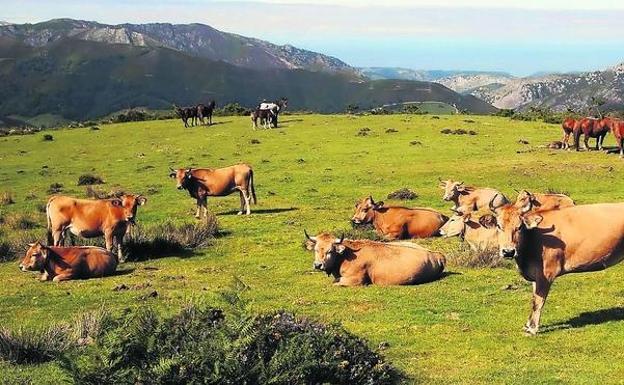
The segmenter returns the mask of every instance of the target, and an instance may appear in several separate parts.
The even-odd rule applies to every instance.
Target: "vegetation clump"
[[[63,185],[59,183],[52,183],[49,187],[47,191],[48,194],[55,194],[59,193],[63,191]]]
[[[7,191],[0,193],[0,206],[6,206],[15,203],[12,192]]]
[[[53,141],[54,139],[53,135],[49,134],[44,134],[43,137],[43,141]]]
[[[80,176],[79,177],[78,182],[78,186],[103,184],[105,183],[103,179],[101,177],[90,174],[84,174]]]
[[[417,198],[418,198],[418,194],[415,192],[409,189],[404,187],[388,194],[387,197],[388,199],[407,200],[413,200]]]

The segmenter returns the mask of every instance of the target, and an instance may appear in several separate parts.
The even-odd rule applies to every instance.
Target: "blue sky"
[[[281,44],[285,43],[333,55],[355,66],[398,66],[419,69],[449,69],[500,70],[522,75],[543,71],[563,72],[602,69],[624,61],[624,1],[602,0],[585,1],[567,0],[438,0],[434,2],[421,0],[317,0],[313,2],[300,0],[224,1],[172,0],[168,1],[72,0],[40,1],[36,0],[0,1],[0,19],[12,22],[36,22],[59,17],[79,18],[107,23],[141,22],[204,23],[226,31],[260,38]]]

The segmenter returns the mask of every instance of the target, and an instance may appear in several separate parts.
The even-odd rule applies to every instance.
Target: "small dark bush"
[[[442,129],[440,132],[443,134],[450,134],[454,131],[448,128],[444,128],[446,129]]]
[[[49,134],[44,134],[43,137],[43,141],[53,141],[54,139],[53,135]]]
[[[422,145],[422,142],[417,140],[412,140],[414,141],[410,141],[410,145]]]
[[[434,116],[436,115],[432,116],[431,115],[431,119],[438,120],[441,118],[438,116]]]
[[[15,203],[13,198],[13,194],[11,192],[7,191],[0,193],[0,206],[4,206],[9,205]]]
[[[477,132],[473,130],[468,131],[464,129],[457,129],[453,130],[448,128],[446,128],[439,131],[443,134],[462,135],[478,135],[478,132]]]
[[[128,109],[130,110],[123,111],[114,116],[111,120],[114,123],[120,123],[138,121],[155,120],[155,115],[151,114],[146,111],[138,109]]]
[[[4,328],[0,329],[0,358],[9,362],[17,364],[30,364],[46,362],[56,359],[62,354],[68,351],[72,345],[68,337],[67,328],[61,325],[56,325],[49,328],[28,330],[26,329],[19,329],[16,331],[10,331]]]
[[[396,133],[399,131],[393,128],[387,128],[385,131],[385,133]]]
[[[18,253],[13,243],[9,242],[10,241],[2,240],[4,241],[0,241],[0,262],[4,262],[14,260],[18,255]]]
[[[407,188],[402,188],[400,189],[395,191],[388,194],[387,197],[388,199],[407,200],[413,200],[417,198],[419,198],[418,197],[417,193]]]
[[[363,137],[364,136],[368,136],[371,132],[371,130],[367,127],[366,127],[359,129],[359,130],[356,135],[357,136]]]
[[[350,239],[366,239],[376,241],[385,241],[385,238],[379,235],[375,230],[373,226],[368,224],[366,225],[357,225],[353,224],[351,229],[348,230],[343,233],[337,231],[337,234],[344,234],[345,238]]]
[[[474,268],[493,268],[510,266],[511,263],[501,257],[497,250],[477,251],[472,250],[466,245],[456,252],[448,253],[447,258],[452,265],[456,266]]]
[[[78,182],[78,186],[103,184],[105,183],[103,179],[98,176],[97,176],[90,174],[84,174],[79,177]]]
[[[91,126],[90,129],[92,131],[97,131],[101,129],[97,126]]]
[[[464,119],[463,121],[466,123],[475,123],[475,121],[471,119]]]
[[[47,191],[49,195],[50,194],[55,194],[59,193],[63,191],[63,185],[59,183],[52,183]]]
[[[259,144],[261,143],[260,140],[256,139],[251,139],[250,142],[250,144]]]

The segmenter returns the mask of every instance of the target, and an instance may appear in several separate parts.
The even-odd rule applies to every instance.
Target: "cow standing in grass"
[[[378,234],[390,240],[416,238],[425,238],[439,235],[439,229],[445,223],[448,218],[442,214],[432,209],[426,208],[408,208],[397,206],[385,206],[383,202],[374,202],[372,195],[357,202],[355,206],[355,211],[351,222],[358,225],[372,224]]]
[[[315,259],[313,265],[315,269],[324,271],[335,278],[335,286],[354,286],[371,284],[384,286],[391,285],[410,285],[424,283],[439,279],[444,271],[446,260],[442,254],[428,250],[419,245],[407,242],[397,242],[385,243],[366,240],[351,240],[336,237],[328,233],[323,233],[314,237],[310,236],[304,231],[306,238],[306,248],[315,252]]]
[[[48,247],[38,242],[29,245],[29,248],[26,253],[19,266],[22,271],[38,271],[43,272],[39,280],[44,281],[50,280],[57,282],[66,280],[79,279],[97,278],[114,274],[118,263],[116,256],[109,251],[103,248],[91,246],[73,247]]]
[[[197,203],[197,210],[195,216],[199,218],[207,216],[207,198],[210,196],[226,196],[238,191],[240,194],[240,202],[241,206],[238,215],[245,213],[248,215],[251,213],[250,206],[251,199],[255,205],[257,201],[254,185],[253,170],[248,164],[239,164],[237,165],[217,169],[201,168],[192,168],[170,169],[170,177],[175,179],[177,184],[177,188],[181,190],[184,189],[188,191],[191,197],[195,198]]]
[[[479,188],[465,185],[463,181],[458,181],[448,180],[444,181],[440,179],[439,187],[444,191],[443,200],[453,202],[455,206],[450,209],[459,214],[465,214],[482,209],[487,209],[488,205],[495,196],[494,205],[501,206],[510,202],[507,198],[497,190],[490,188]]]
[[[48,244],[55,246],[63,246],[67,230],[78,237],[90,238],[104,236],[106,249],[110,251],[116,246],[119,260],[123,260],[122,246],[124,237],[130,225],[135,223],[138,206],[144,205],[148,199],[140,195],[124,194],[116,198],[91,200],[81,199],[65,196],[54,196],[49,199],[46,208],[48,231]]]
[[[511,203],[501,207],[490,206],[497,220],[499,250],[502,257],[515,259],[521,274],[525,279],[533,283],[533,292],[532,309],[524,330],[532,336],[538,332],[542,310],[552,284],[556,278],[564,274],[596,271],[603,270],[620,262],[624,257],[624,203],[598,204],[572,206],[560,209],[536,212],[525,212]]]

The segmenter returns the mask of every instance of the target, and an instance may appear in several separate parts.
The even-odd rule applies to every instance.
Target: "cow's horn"
[[[336,244],[341,244],[343,241],[345,237],[344,233],[342,234],[340,239],[337,239],[333,242]]]
[[[307,239],[313,242],[316,242],[316,237],[313,237],[309,236],[309,235],[305,229],[304,230],[304,234]]]
[[[499,194],[497,194],[499,193],[495,194],[493,198],[490,200],[489,204],[489,208],[492,212],[496,213],[497,206],[496,208],[493,203],[496,198],[497,198]]]

